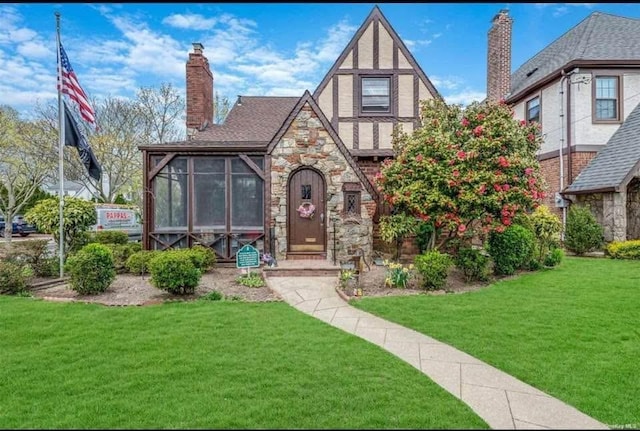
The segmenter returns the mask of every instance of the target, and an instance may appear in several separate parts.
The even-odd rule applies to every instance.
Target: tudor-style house
[[[186,65],[187,109],[187,141],[140,147],[143,153],[145,198],[143,244],[146,249],[164,249],[170,247],[188,247],[198,243],[214,248],[220,262],[234,262],[236,253],[244,244],[252,244],[262,252],[270,252],[278,259],[342,259],[361,251],[367,259],[372,253],[374,224],[381,205],[372,181],[384,157],[393,156],[391,137],[395,125],[410,133],[419,123],[419,100],[441,97],[383,14],[376,5],[313,93],[307,91],[300,97],[239,96],[223,124],[213,124],[213,76],[201,44],[195,43]]]
[[[511,42],[512,20],[507,11],[503,10],[495,16],[488,38],[487,98],[491,100],[503,99],[513,106],[517,119],[539,122],[544,141],[538,157],[550,192],[545,204],[554,209],[565,219],[569,204],[587,205],[603,227],[606,241],[640,238],[640,182],[638,175],[640,162],[640,20],[594,12],[519,67],[515,72],[511,73]]]

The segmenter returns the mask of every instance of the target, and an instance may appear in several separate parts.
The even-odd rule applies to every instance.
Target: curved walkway
[[[336,277],[267,277],[267,284],[288,303],[298,309],[331,325],[362,338],[381,347],[412,365],[456,397],[466,403],[493,429],[609,429],[605,425],[561,401],[461,351],[418,332],[385,320],[353,307],[340,297],[335,288],[337,281]]]

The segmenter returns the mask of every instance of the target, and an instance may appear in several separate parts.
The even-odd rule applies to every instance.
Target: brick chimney
[[[511,73],[511,40],[513,19],[509,17],[507,9],[502,9],[493,19],[492,26],[488,33],[487,76],[487,99],[491,101],[498,101],[504,98],[509,94],[511,83],[510,79]]]
[[[192,137],[196,130],[200,130],[213,123],[213,76],[210,70],[208,60],[203,54],[204,46],[200,43],[193,43],[194,52],[189,54],[189,58],[186,64],[186,123],[188,140]]]

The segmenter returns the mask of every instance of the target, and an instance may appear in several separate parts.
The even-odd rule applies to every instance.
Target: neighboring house
[[[372,182],[382,160],[393,155],[391,137],[394,126],[399,125],[408,133],[419,125],[419,100],[441,97],[378,7],[376,5],[313,93],[307,91],[300,97],[261,97],[239,96],[223,124],[213,124],[213,76],[201,44],[195,43],[186,66],[187,108],[187,141],[139,147],[143,151],[145,192],[143,245],[148,249],[191,246],[198,243],[214,248],[220,261],[233,261],[239,248],[250,243],[263,252],[270,252],[278,259],[343,259],[361,250],[368,259],[373,250],[373,229],[382,204]]]
[[[89,200],[93,198],[93,195],[89,189],[83,184],[77,181],[65,180],[63,184],[63,191],[65,196]],[[52,195],[59,196],[60,192],[60,187],[58,182],[53,184],[47,184],[43,185],[43,191]]]
[[[595,12],[546,47],[511,74],[511,34],[512,20],[505,9],[495,16],[488,40],[487,98],[493,100],[505,99],[512,106],[518,119],[540,122],[544,142],[538,156],[550,193],[544,203],[553,208],[566,219],[567,206],[571,204],[588,205],[603,228],[606,241],[640,238],[640,189],[638,177],[640,162],[640,30],[640,20]]]

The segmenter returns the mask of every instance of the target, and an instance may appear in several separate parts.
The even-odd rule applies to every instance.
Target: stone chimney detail
[[[509,94],[511,83],[510,79],[511,75],[511,47],[512,27],[513,19],[509,17],[507,9],[502,9],[493,19],[492,26],[488,33],[487,70],[487,99],[491,101],[498,101],[504,98]]]
[[[189,58],[186,64],[186,123],[188,140],[192,138],[196,130],[202,130],[208,125],[213,124],[213,77],[209,65],[208,60],[203,54],[204,46],[200,43],[193,43],[194,52],[189,54]]]

